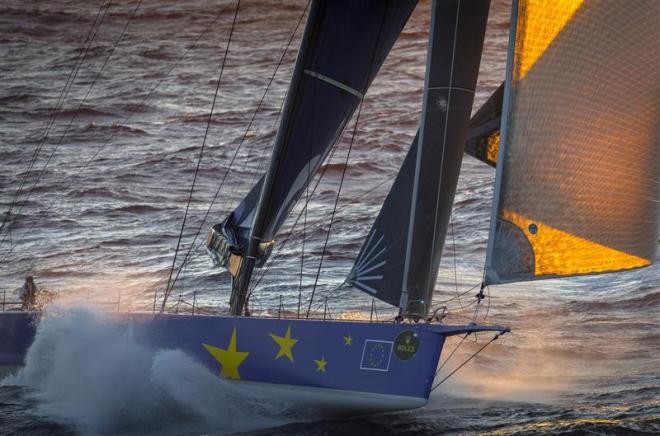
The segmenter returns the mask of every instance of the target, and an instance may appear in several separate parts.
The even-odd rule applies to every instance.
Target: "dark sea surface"
[[[34,1],[4,0],[0,5],[0,214],[12,210],[0,235],[0,290],[12,301],[25,276],[32,273],[38,285],[59,293],[63,307],[81,302],[114,310],[152,310],[154,294],[162,301],[229,34],[236,2],[202,0],[145,0],[135,12],[136,1],[114,1],[105,9],[97,2],[77,0]],[[172,350],[147,352],[121,340],[87,309],[78,309],[41,327],[41,340],[67,347],[47,360],[30,360],[23,373],[0,382],[0,434],[215,434],[255,431],[259,434],[619,434],[660,433],[660,266],[624,273],[491,287],[476,319],[511,326],[513,332],[497,341],[432,393],[428,406],[419,410],[341,421],[324,421],[299,411],[279,408],[277,399],[256,401],[230,389],[209,393],[203,387],[204,375],[181,382],[179,374],[192,363]],[[230,162],[305,7],[306,2],[242,1],[240,7],[176,266],[193,247],[168,303],[170,310],[188,311],[194,295],[197,305],[208,312],[227,310],[228,277],[212,265],[200,244],[209,226],[223,219],[254,183],[266,164],[304,24],[300,26],[230,170]],[[420,3],[366,97],[319,282],[314,310],[336,318],[370,317],[371,299],[357,291],[341,285],[416,131],[420,113],[430,2]],[[291,228],[303,205],[296,207],[264,275],[259,273],[251,309],[258,314],[276,314],[281,297],[283,311],[295,313],[301,282],[303,303],[307,302],[316,274],[350,138],[347,132],[339,144],[309,205],[306,222]],[[470,157],[465,158],[434,300],[452,309],[446,322],[463,322],[476,316],[472,287],[481,282],[495,171]],[[493,1],[475,106],[483,103],[504,78],[510,2]],[[482,335],[465,341],[438,377],[446,375],[492,336]],[[148,372],[126,369],[126,362],[147,361]],[[93,374],[98,383],[80,384],[77,373]],[[203,219],[224,176],[228,175],[205,223]],[[393,313],[379,303],[376,311],[382,320]],[[70,87],[64,87],[76,64],[81,64]],[[445,359],[457,342],[449,342],[443,354]],[[63,94],[62,110],[54,110]]]

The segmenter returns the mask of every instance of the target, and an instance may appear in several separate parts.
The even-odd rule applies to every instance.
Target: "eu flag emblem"
[[[368,338],[365,342],[360,368],[360,369],[365,370],[388,371],[393,347],[393,341],[369,340]]]

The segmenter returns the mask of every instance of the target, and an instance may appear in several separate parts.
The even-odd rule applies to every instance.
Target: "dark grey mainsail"
[[[341,0],[315,0],[311,8],[268,169],[259,192],[259,200],[253,209],[242,203],[220,229],[212,229],[207,245],[238,279],[232,289],[231,314],[241,315],[247,296],[247,288],[254,268],[267,252],[277,231],[350,119],[416,5],[416,0],[359,1]]]
[[[244,200],[225,221],[212,229],[207,244],[218,262],[226,265],[231,253],[242,259],[247,248],[250,234],[254,233],[263,243],[257,254],[257,267],[266,257],[270,240],[274,239],[278,230],[355,111],[416,5],[417,0],[358,1],[341,0],[325,1],[317,0],[312,5],[296,67],[296,73],[292,80],[271,163],[272,180],[268,181],[268,192],[266,196],[261,195],[264,184],[264,177],[257,183]],[[264,216],[257,229],[253,227],[257,207],[262,207]],[[234,274],[238,268],[228,265]],[[258,205],[261,197],[264,205]]]
[[[349,276],[350,283],[384,301],[402,308],[409,317],[422,317],[427,313],[436,278],[461,164],[476,84],[489,8],[489,0],[457,1],[436,1],[433,6],[422,117],[420,130]]]

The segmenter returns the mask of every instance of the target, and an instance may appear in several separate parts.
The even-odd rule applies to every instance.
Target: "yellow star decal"
[[[271,333],[269,333],[272,339],[277,343],[280,348],[275,358],[275,360],[285,355],[293,363],[292,347],[299,341],[296,339],[291,338],[291,330],[289,325],[288,327],[285,336],[282,337]]]
[[[314,360],[314,361],[317,366],[317,372],[326,372],[326,366],[327,362],[324,357],[323,355],[320,360]]]
[[[344,336],[343,338],[345,343],[345,346],[352,346],[353,337],[349,334],[348,336]]]
[[[220,363],[222,367],[220,376],[225,378],[240,379],[238,368],[243,361],[248,357],[249,352],[245,352],[237,351],[236,346],[236,329],[234,326],[228,348],[225,350],[206,344],[202,344],[207,351]]]

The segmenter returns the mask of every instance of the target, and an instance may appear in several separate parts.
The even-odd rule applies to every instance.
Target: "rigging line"
[[[307,174],[305,190],[305,201],[303,222],[302,231],[301,260],[300,258],[300,272],[297,309],[297,318],[300,319],[300,315],[302,302],[303,276],[304,276],[305,249],[305,245],[307,234],[307,224],[308,210],[307,206],[310,200],[310,196],[309,185],[312,179],[311,167],[308,163],[307,168]],[[310,162],[312,158],[311,147],[312,142],[308,140],[307,155],[307,162]],[[311,118],[315,120],[316,114],[316,104],[312,108]],[[317,90],[315,87],[314,90],[313,100],[317,99]],[[313,123],[309,135],[310,139],[313,138]]]
[[[214,95],[199,155],[192,183],[190,190],[186,207],[180,231],[170,272],[163,302],[161,308],[161,314],[165,308],[165,305],[172,289],[170,286],[177,259],[190,206],[204,151],[212,121],[213,114],[216,103],[227,58],[231,42],[235,27],[237,17],[240,6],[240,0],[238,0],[235,10],[233,20],[231,26],[227,43],[223,57]]]
[[[373,67],[375,57],[379,47],[385,44],[385,42],[381,40],[381,36],[383,32],[383,28],[385,20],[383,16],[383,22],[382,20],[380,27],[379,25],[378,37],[376,41],[376,47],[371,56],[370,63]],[[373,72],[372,68],[369,75],[366,79],[366,84],[365,82],[364,89],[365,89],[363,94],[366,94],[366,88],[368,88],[371,72]],[[318,273],[317,275],[312,293],[312,297],[316,287],[318,279]],[[359,109],[361,111],[364,98],[360,98]],[[323,259],[323,255],[325,252],[325,246],[322,255],[321,262],[319,265],[319,272],[321,267]],[[334,208],[336,211],[337,205],[339,198],[339,191],[338,194],[337,199],[335,203]],[[346,168],[345,164],[344,169],[342,176],[342,183],[345,174]],[[353,135],[351,142],[351,148],[354,139],[355,131],[354,130]],[[259,283],[265,274],[266,270],[262,276],[258,280]],[[336,147],[333,147],[333,154]],[[309,316],[309,308],[308,310],[307,316]],[[312,300],[310,300],[310,305],[311,307]],[[356,128],[357,126],[357,118],[356,120]],[[349,148],[349,152],[347,155],[351,153]],[[335,211],[333,210],[333,217]],[[315,188],[318,186],[318,182]],[[326,245],[327,243],[327,237],[326,239]],[[253,286],[252,289],[256,289]],[[358,119],[359,117],[359,112],[358,113]],[[390,23],[390,28],[392,25]],[[326,167],[324,170],[325,175],[325,171]],[[304,206],[307,207],[307,204]]]
[[[321,256],[310,299],[306,316],[307,319],[309,316],[313,300],[321,270],[333,224],[345,176],[348,167],[348,163],[352,149],[363,105],[364,99],[361,98],[354,126],[344,164],[344,166],[340,180],[332,213]]]
[[[146,102],[156,90],[171,73],[197,44],[206,33],[220,18],[222,14],[231,3],[228,3],[225,7],[220,10],[212,22],[200,32],[195,40],[178,59],[141,100],[121,122],[121,124],[126,124],[139,109],[143,107]],[[115,130],[110,136],[96,151],[88,160],[77,168],[75,173],[67,184],[60,194],[44,209],[44,213],[50,210],[62,197],[75,182],[86,168],[91,164],[106,146],[112,141],[119,131]],[[0,261],[3,262],[9,257],[15,248],[25,237],[28,233],[24,232],[21,237],[17,242],[5,255]]]
[[[299,18],[293,31],[290,36],[278,61],[275,69],[255,110],[253,113],[249,123],[239,145],[239,149],[243,144],[246,139],[259,111],[260,111],[262,106],[274,80],[286,56],[310,5],[311,1],[308,1]],[[252,154],[254,147],[249,150],[243,165],[242,169],[244,171]],[[223,181],[230,169],[238,152],[237,150],[234,157],[231,162],[230,166],[227,170],[223,179]],[[280,112],[281,114],[286,97],[282,101],[280,107]],[[234,184],[231,193],[235,192],[238,184]],[[279,117],[275,124],[276,126]]]
[[[313,189],[306,203],[291,227],[291,229],[287,237],[283,240],[282,245],[278,247],[278,252],[271,259],[277,258],[282,252],[289,240],[296,235],[295,229],[304,211],[307,209],[309,202],[313,196],[327,167],[327,166],[323,168],[323,173],[317,181],[316,185]],[[340,212],[350,205],[358,201],[365,196],[371,193],[393,179],[397,175],[394,174],[358,196],[352,199],[337,210],[337,212]],[[272,264],[272,260],[269,261],[260,277],[256,282],[257,285],[270,268]],[[327,160],[329,163],[331,160],[334,152],[337,148],[333,148]],[[323,222],[330,217],[329,213],[320,219]]]
[[[265,97],[279,67],[282,63],[287,52],[289,47],[290,46],[309,7],[311,0],[308,0],[305,7],[302,12],[298,20],[294,30],[291,35],[289,39],[285,49],[277,65],[275,72],[271,78],[263,97],[262,98],[262,102]],[[254,148],[253,146],[248,153],[243,163],[242,170],[245,170],[252,155]],[[282,101],[279,113],[281,113],[283,105],[286,100],[286,96],[282,100]],[[254,178],[252,181],[252,186],[254,183]],[[250,123],[250,125],[252,124],[253,118]],[[261,168],[261,162],[259,166]],[[258,170],[257,174],[260,172]],[[277,126],[277,123],[274,125]]]
[[[450,222],[452,237],[453,256],[454,276],[454,281],[456,294],[461,310],[463,307],[462,302],[459,293],[458,287],[457,268],[457,256],[455,236],[455,232],[453,218],[453,208],[450,214]]]
[[[446,303],[457,300],[460,297],[462,297],[466,295],[472,291],[480,286],[480,283],[475,285],[469,289],[447,300],[441,301],[438,302],[433,305],[435,306],[439,306],[446,305]]]
[[[482,321],[483,322],[485,322],[488,316],[490,307],[491,299],[489,286],[486,286],[487,292],[487,299],[488,297],[487,303],[486,312]]]
[[[93,22],[80,50],[72,68],[68,76],[64,86],[61,91],[55,106],[50,113],[49,119],[46,124],[42,138],[35,149],[31,158],[27,169],[22,178],[21,182],[10,203],[10,207],[6,213],[0,226],[0,233],[1,233],[10,217],[13,208],[16,204],[25,184],[43,146],[57,113],[61,108],[65,97],[68,93],[70,89],[70,84],[72,80],[72,75],[74,81],[82,63],[80,60],[82,56],[86,55],[88,48],[87,44],[91,44],[90,36],[95,35],[94,30],[105,4],[105,0],[102,0]]]
[[[372,187],[366,191],[355,197],[350,200],[337,209],[337,213],[338,213],[346,209],[350,205],[355,203],[364,197],[370,194],[396,177],[397,174],[393,174]],[[297,226],[300,216],[299,216],[292,226],[292,229],[287,238],[297,235],[293,228]],[[321,217],[319,221],[324,222],[331,217],[332,213],[332,211]],[[306,211],[308,201],[300,212],[301,214]],[[314,193],[313,191],[310,195],[310,199]],[[476,287],[480,285],[476,285]]]
[[[258,279],[254,281],[254,285],[251,285],[250,294],[254,291],[258,285],[268,272],[274,263],[274,259],[278,258],[286,244],[290,241],[294,234],[294,230],[302,216],[304,210],[308,207],[309,201],[308,201],[300,211],[289,233],[280,246],[277,253],[269,259]],[[311,192],[309,200],[311,200],[327,171],[330,165],[325,165],[321,171],[319,178],[318,178],[314,187]],[[330,152],[326,161],[330,163],[338,147],[333,147]],[[294,206],[300,201],[300,197]]]
[[[434,379],[448,362],[469,335],[471,333],[466,333],[448,356],[441,364],[437,369],[434,375]]]
[[[294,234],[294,230],[300,218],[303,211],[306,211],[309,204],[309,198],[307,201],[303,209],[299,214],[294,224],[291,229],[290,233],[287,237],[280,249],[281,250],[286,244]],[[277,256],[273,256],[270,260],[263,272],[256,282],[254,286],[252,286],[250,292],[252,292],[261,281],[272,266],[272,260]],[[316,184],[312,192],[312,196],[313,195],[328,167],[326,166],[323,171]],[[327,160],[329,163],[337,147],[333,147],[329,157]],[[382,33],[382,22],[379,31],[379,38]],[[333,216],[335,212],[337,207],[337,201],[334,207]],[[342,181],[346,168],[346,164],[344,167],[344,172],[342,175]],[[318,279],[318,275],[317,275],[314,287],[314,290],[316,286],[316,282]],[[362,100],[360,100],[360,111],[362,107]],[[375,50],[373,55],[372,53],[372,64],[373,62],[373,58],[375,55]],[[369,78],[367,78],[367,83],[368,85]],[[353,138],[350,143],[352,144]],[[296,205],[298,201],[297,199]]]
[[[55,146],[51,151],[45,163],[32,186],[28,192],[24,202],[28,201],[31,195],[44,174],[55,153],[62,143],[73,123],[78,116],[80,110],[89,96],[91,92],[107,65],[109,61],[125,34],[127,30],[142,2],[142,0],[138,0],[136,7],[133,10],[129,18],[126,22],[119,36],[115,41],[110,51],[106,57],[100,69],[97,73],[75,111],[73,116],[69,121],[64,131]],[[24,206],[23,205],[19,208],[18,215],[22,211]],[[99,29],[105,17],[105,13],[99,25]],[[110,3],[107,4],[106,14],[110,7]]]
[[[495,335],[490,341],[485,344],[467,359],[440,381],[432,387],[431,391],[435,390],[439,386],[443,383],[448,379],[469,362],[488,346],[506,332],[505,331]]]
[[[77,71],[78,62],[84,51],[83,49],[87,44],[103,8],[105,0],[102,0],[92,25],[83,43],[83,48],[79,52],[73,67],[70,71],[64,86],[60,92],[56,105],[52,110],[44,130],[44,135],[35,149],[28,165],[27,169],[23,175],[21,182],[12,199],[8,210],[5,214],[1,225],[0,226],[0,233],[1,233],[10,217],[13,209],[22,191],[28,177],[36,161],[44,142],[51,124],[53,123],[56,114],[59,109],[62,98],[69,86],[69,82],[75,70]]]
[[[195,243],[201,231],[209,216],[217,198],[237,157],[241,147],[246,139],[252,124],[256,117],[256,115],[260,109],[262,104],[287,53],[307,10],[307,6],[298,21],[296,26],[290,37],[282,55],[277,65],[257,106],[237,148],[223,177],[199,226],[191,244],[187,252],[183,262],[187,261],[191,255]],[[180,271],[179,269],[172,283],[173,288],[179,277]],[[285,98],[283,99],[280,108],[281,113]]]
[[[323,295],[324,299],[313,304],[312,308],[316,309],[327,303],[327,300],[335,296],[339,290],[343,288],[347,285],[347,281],[345,279],[345,281],[326,293],[327,294]]]
[[[297,318],[300,318],[300,313],[302,301],[303,276],[304,272],[304,262],[305,248],[307,221],[308,210],[307,206],[310,200],[309,186],[309,182],[311,179],[311,170],[310,165],[307,165],[308,171],[307,180],[308,182],[306,188],[304,212],[302,234],[301,260],[300,265],[300,274],[298,294],[297,314]],[[308,148],[308,155],[307,157],[308,163],[311,159],[311,142]]]
[[[206,212],[202,221],[197,231],[182,263],[184,265],[190,262],[196,258],[200,254],[198,250],[204,242],[204,239],[198,243],[196,247],[194,245],[198,238],[204,224],[206,222],[217,197],[219,194],[222,187],[222,182],[214,196],[209,207]],[[177,271],[177,273],[172,283],[173,288],[177,282],[182,271],[180,266]],[[285,101],[283,99],[280,109],[281,110]]]

